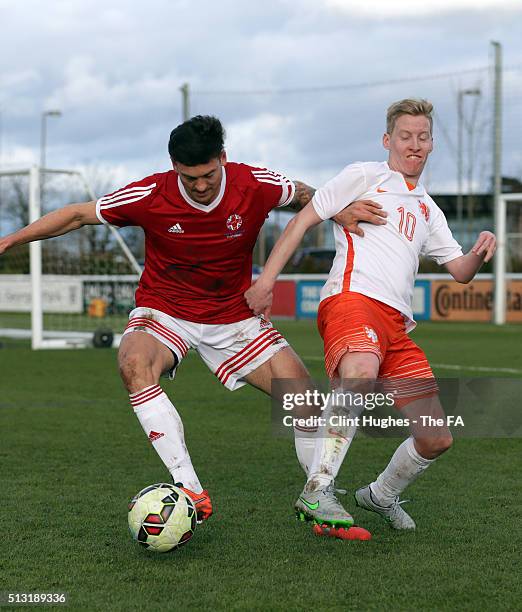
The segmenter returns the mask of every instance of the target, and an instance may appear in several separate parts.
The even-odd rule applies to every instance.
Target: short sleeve
[[[312,200],[312,204],[319,217],[324,220],[331,218],[367,192],[367,180],[365,171],[361,163],[348,165],[337,175],[316,192]]]
[[[252,168],[250,169],[254,178],[260,185],[263,191],[268,210],[274,208],[287,206],[292,200],[295,194],[295,186],[293,182],[285,176],[274,171],[263,168]]]
[[[104,196],[97,201],[96,208],[96,214],[101,223],[114,225],[120,227],[132,225],[139,225],[139,219],[144,206],[150,203],[156,192],[158,184],[157,177],[153,176],[136,182],[131,183],[125,187]]]
[[[422,249],[421,254],[434,260],[440,265],[447,263],[463,255],[462,248],[453,236],[444,214],[436,204],[432,201],[429,207],[429,235]]]

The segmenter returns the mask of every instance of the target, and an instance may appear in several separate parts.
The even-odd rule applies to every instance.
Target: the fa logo
[[[366,336],[375,344],[379,343],[378,342],[378,337],[376,333],[372,328],[365,326],[365,330]]]
[[[241,226],[243,221],[242,220],[241,216],[237,214],[232,214],[234,215],[229,216],[226,222],[226,224],[227,228],[231,231],[238,231]]]
[[[422,203],[419,199],[419,208],[427,223],[429,221],[430,215],[430,211],[428,206],[423,202]]]

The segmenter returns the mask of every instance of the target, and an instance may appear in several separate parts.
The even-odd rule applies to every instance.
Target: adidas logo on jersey
[[[170,233],[184,233],[184,231],[179,223],[177,223],[168,229],[169,234]]]

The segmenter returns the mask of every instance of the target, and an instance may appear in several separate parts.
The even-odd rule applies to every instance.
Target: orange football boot
[[[201,493],[197,493],[183,486],[183,483],[173,483],[179,488],[192,500],[196,509],[198,524],[201,524],[204,520],[208,520],[213,513],[212,503],[208,491],[204,489]]]
[[[313,527],[314,534],[320,536],[332,537],[344,540],[371,540],[372,537],[370,532],[363,528],[356,526],[352,526],[348,528],[344,527],[333,527],[330,525],[325,524],[321,525],[315,524]]]

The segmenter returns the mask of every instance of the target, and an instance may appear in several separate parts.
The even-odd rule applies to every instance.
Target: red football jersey
[[[135,297],[137,306],[153,308],[175,317],[198,323],[232,323],[253,316],[242,295],[251,284],[252,268],[252,252],[260,230],[271,209],[288,204],[294,196],[295,186],[289,179],[272,171],[236,163],[228,163],[223,169],[221,188],[215,200],[208,205],[200,204],[189,198],[175,170],[153,175],[98,199],[96,211],[100,221],[121,227],[130,225],[142,227],[145,233],[145,265]]]

